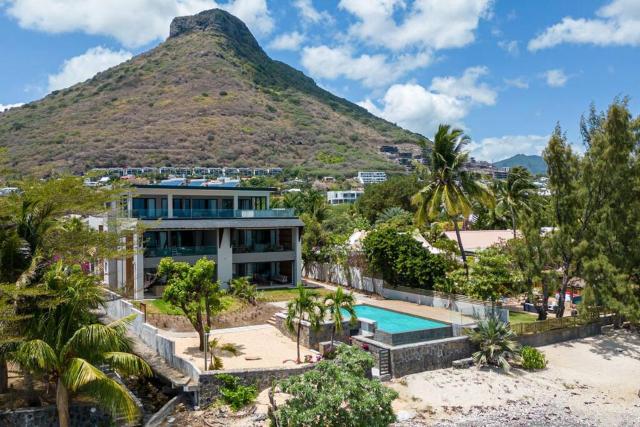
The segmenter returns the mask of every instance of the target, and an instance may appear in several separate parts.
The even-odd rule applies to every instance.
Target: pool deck
[[[378,296],[369,297],[369,296],[354,292],[356,298],[357,304],[365,304],[416,316],[453,324],[460,324],[464,325],[468,324],[475,323],[474,319],[456,312],[443,308],[426,306],[404,301],[384,299]],[[308,279],[304,281],[332,290],[336,290],[337,286],[330,285],[326,283]]]

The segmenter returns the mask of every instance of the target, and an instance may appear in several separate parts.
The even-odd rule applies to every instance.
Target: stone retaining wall
[[[242,384],[247,385],[255,385],[260,392],[280,380],[292,376],[304,373],[314,368],[314,364],[309,364],[284,368],[261,368],[209,371],[202,372],[199,377],[199,389],[198,396],[196,400],[198,405],[203,406],[207,405],[215,401],[219,396],[219,390],[222,383],[217,377],[220,374],[228,374],[239,378]]]
[[[57,409],[54,405],[45,407],[25,408],[0,412],[0,426],[33,427],[58,427],[58,420]],[[76,427],[109,427],[113,425],[111,416],[102,411],[99,407],[95,407],[90,405],[74,405],[70,407],[70,425]]]
[[[451,326],[446,326],[437,328],[418,330],[414,331],[390,333],[380,330],[376,330],[374,334],[374,340],[379,341],[385,344],[394,346],[441,339],[453,337],[453,331]]]

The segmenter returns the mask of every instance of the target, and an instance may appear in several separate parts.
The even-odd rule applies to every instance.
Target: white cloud
[[[244,21],[252,31],[262,34],[267,34],[273,29],[273,21],[268,10],[266,0],[233,0],[223,3],[210,0],[27,0],[2,0],[0,4],[7,4],[6,14],[16,19],[20,27],[52,33],[61,33],[79,31],[93,35],[112,36],[127,47],[138,47],[168,36],[170,21],[177,16],[190,15],[204,10],[218,7],[227,10]]]
[[[349,28],[349,34],[374,45],[397,50],[412,47],[439,49],[461,47],[474,41],[480,18],[488,18],[491,12],[492,0],[415,0],[409,7],[405,0],[340,0],[339,7],[354,15],[359,20]],[[401,10],[404,14],[404,19],[398,24],[394,16]]]
[[[113,51],[107,48],[98,46],[87,50],[84,54],[65,60],[59,73],[48,76],[48,90],[51,91],[66,88],[90,78],[99,72],[105,70],[121,63],[131,58],[132,54],[126,51]]]
[[[513,56],[517,56],[519,53],[519,48],[518,41],[514,40],[509,41],[505,40],[502,40],[498,42],[498,46],[502,49],[506,51],[508,53]]]
[[[316,24],[322,21],[329,22],[333,22],[333,18],[328,12],[324,11],[318,11],[314,6],[312,0],[294,0],[293,5],[299,12],[299,14],[304,22]]]
[[[0,113],[10,109],[19,107],[23,105],[23,103],[17,103],[15,104],[0,104]]]
[[[472,156],[478,159],[494,162],[519,154],[534,155],[540,155],[548,142],[550,136],[530,135],[506,135],[508,136],[484,138],[479,142],[473,141],[469,146]]]
[[[565,85],[569,78],[562,69],[552,69],[543,73],[543,77],[544,77],[548,86],[553,87],[562,87]]]
[[[507,86],[516,88],[521,89],[528,89],[529,87],[529,83],[525,78],[521,77],[517,77],[512,79],[506,79],[505,77],[504,81]]]
[[[380,54],[354,56],[351,50],[346,46],[333,48],[322,45],[314,47],[305,47],[302,52],[301,62],[313,77],[328,79],[343,77],[353,80],[361,81],[366,87],[379,87],[393,82],[408,72],[421,67],[428,65],[431,59],[429,53],[419,53],[415,55],[401,55],[395,58],[390,62],[386,55]]]
[[[615,45],[640,46],[640,2],[636,0],[614,0],[596,11],[597,18],[591,19],[564,17],[561,22],[547,28],[540,34],[528,43],[528,49],[532,51],[553,47],[563,43],[586,44],[592,44],[600,46],[611,46]]]
[[[304,34],[294,31],[294,32],[282,34],[276,37],[269,45],[270,48],[278,50],[298,50],[302,42],[304,42],[305,38]]]
[[[494,105],[496,100],[496,93],[484,83],[478,84],[477,79],[488,72],[485,67],[473,67],[466,70],[461,77],[442,77],[434,78],[431,85],[428,89],[418,84],[395,84],[388,89],[383,97],[378,103],[381,107],[377,106],[372,100],[368,99],[358,103],[372,113],[413,131],[426,135],[432,135],[440,123],[446,123],[458,126],[464,126],[462,122],[472,107],[479,105]]]

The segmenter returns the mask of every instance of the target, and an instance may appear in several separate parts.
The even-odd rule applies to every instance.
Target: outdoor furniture
[[[273,281],[277,283],[283,284],[287,284],[288,282],[288,277],[284,275],[276,275],[273,277]]]
[[[263,276],[257,273],[254,273],[253,278],[254,283],[261,284],[267,284],[268,282]]]

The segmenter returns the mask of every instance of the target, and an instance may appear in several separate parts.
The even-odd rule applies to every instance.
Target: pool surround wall
[[[451,325],[437,328],[391,333],[381,330],[376,330],[374,334],[374,340],[379,341],[385,344],[394,346],[407,344],[434,340],[452,337],[453,333]]]

